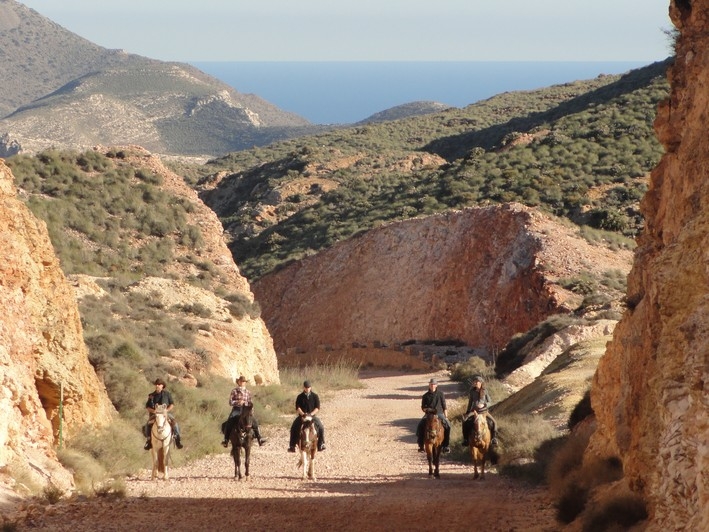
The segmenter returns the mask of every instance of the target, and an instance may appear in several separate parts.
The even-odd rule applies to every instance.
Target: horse
[[[162,474],[164,480],[169,480],[168,465],[168,461],[170,446],[173,439],[173,435],[167,412],[167,406],[163,404],[155,406],[154,419],[151,430],[152,456],[153,465],[152,474],[152,481],[157,478],[158,473]]]
[[[427,457],[429,470],[429,477],[440,478],[439,468],[442,445],[444,438],[444,427],[443,423],[438,416],[435,409],[427,408],[425,414],[424,445]]]
[[[471,459],[474,467],[474,479],[485,479],[485,464],[490,446],[491,438],[491,434],[488,426],[486,414],[473,410],[471,415],[473,416],[473,423],[472,432],[469,438],[469,447]],[[477,471],[480,467],[480,473]]]
[[[232,447],[231,453],[234,459],[235,471],[234,477],[242,480],[241,463],[241,451],[243,448],[244,454],[244,476],[247,481],[249,476],[250,455],[253,439],[252,427],[253,421],[253,404],[249,403],[242,406],[240,415],[236,426],[232,430],[230,436]]]
[[[312,480],[316,480],[314,464],[318,446],[318,439],[317,428],[311,415],[308,414],[302,417],[298,446],[300,454],[297,468],[302,468],[302,480],[308,478]]]

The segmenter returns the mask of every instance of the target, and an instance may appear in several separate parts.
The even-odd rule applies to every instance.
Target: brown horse
[[[485,465],[491,441],[491,434],[488,425],[486,415],[473,410],[471,415],[473,416],[473,429],[469,439],[470,456],[474,467],[474,479],[485,479]],[[480,473],[477,471],[480,467]]]
[[[249,403],[242,406],[241,411],[237,425],[231,432],[230,439],[232,446],[231,453],[233,457],[235,466],[235,478],[242,479],[241,464],[241,451],[244,450],[244,476],[247,481],[249,476],[250,455],[253,438],[252,430],[253,418],[253,404]]]
[[[428,408],[425,412],[424,445],[427,457],[429,469],[429,477],[432,476],[436,478],[440,478],[439,466],[441,450],[444,437],[444,426],[437,414],[436,410]]]
[[[314,464],[318,446],[318,440],[317,429],[311,415],[304,415],[302,420],[298,445],[300,455],[297,467],[302,469],[302,479],[305,481],[306,477],[312,480],[316,480]]]

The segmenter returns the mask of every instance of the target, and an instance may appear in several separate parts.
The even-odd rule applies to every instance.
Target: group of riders
[[[482,376],[476,375],[472,379],[468,402],[462,428],[463,434],[463,446],[467,446],[469,437],[473,424],[473,412],[485,416],[491,435],[491,446],[497,446],[496,431],[496,422],[488,410],[492,405],[492,401],[486,387]],[[444,453],[450,453],[450,423],[448,419],[446,401],[444,393],[438,389],[438,381],[432,377],[429,382],[427,392],[422,395],[421,408],[425,414],[428,410],[435,410],[444,427],[444,437],[441,450]],[[424,452],[425,415],[419,422],[416,432],[419,452]]]
[[[317,431],[318,439],[318,451],[326,451],[324,426],[321,421],[316,415],[320,408],[320,400],[318,394],[313,391],[310,381],[306,380],[303,384],[303,391],[296,397],[295,406],[298,415],[293,421],[290,432],[290,441],[288,452],[295,452],[299,433],[303,420],[307,416],[311,416]],[[144,433],[147,439],[143,449],[148,450],[152,449],[151,434],[151,428],[154,421],[155,410],[158,405],[165,405],[169,421],[172,428],[175,444],[178,449],[183,449],[179,427],[171,411],[175,406],[170,392],[165,389],[165,382],[159,378],[154,381],[155,389],[148,397],[145,407],[150,417],[144,428]],[[239,376],[236,382],[236,387],[232,389],[229,399],[229,404],[232,408],[229,417],[222,425],[223,440],[221,445],[228,447],[231,433],[237,425],[244,406],[252,403],[252,394],[246,387],[246,380],[245,376]],[[261,447],[267,440],[261,436],[257,419],[252,418],[252,426],[253,434]]]
[[[320,409],[320,398],[313,390],[309,380],[303,382],[303,390],[296,398],[295,407],[298,414],[291,426],[288,452],[295,452],[301,426],[305,416],[312,416],[318,435],[318,451],[325,451],[324,425],[316,415]],[[476,374],[473,378],[463,424],[463,445],[467,445],[472,425],[472,411],[485,416],[491,433],[491,445],[497,445],[496,432],[496,423],[488,410],[493,404],[482,377]],[[146,409],[149,414],[149,420],[145,427],[145,434],[147,438],[144,449],[148,451],[152,447],[150,432],[154,417],[155,410],[158,405],[166,405],[166,410],[173,432],[175,445],[180,450],[183,446],[178,425],[171,411],[174,407],[174,402],[162,379],[155,379],[155,390],[147,396]],[[229,404],[232,408],[229,417],[222,425],[223,439],[222,444],[225,448],[229,444],[231,432],[237,424],[244,406],[252,403],[252,394],[246,387],[246,377],[239,376],[229,398]],[[437,379],[430,379],[427,392],[422,395],[421,408],[424,413],[431,409],[435,410],[444,427],[444,438],[441,452],[450,453],[450,424],[448,420],[445,394],[438,389]],[[425,415],[419,422],[416,432],[419,453],[424,451],[424,435]],[[254,435],[260,447],[268,441],[261,436],[257,420],[253,417],[252,426]]]

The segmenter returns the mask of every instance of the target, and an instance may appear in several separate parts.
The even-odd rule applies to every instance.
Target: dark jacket
[[[160,392],[155,391],[149,394],[148,399],[146,403],[145,408],[150,408],[154,409],[158,404],[163,404],[168,406],[174,404],[170,392],[164,389]]]
[[[469,393],[469,399],[467,408],[465,412],[471,412],[472,408],[479,402],[484,403],[487,408],[492,407],[492,401],[488,393],[486,388],[482,387],[478,390],[477,388],[473,387]]]
[[[311,391],[309,395],[302,391],[297,397],[295,403],[296,409],[299,408],[307,414],[312,412],[314,410],[320,408],[320,402],[319,397],[316,393]]]
[[[441,415],[447,410],[445,397],[443,392],[437,389],[436,391],[429,390],[422,396],[421,407],[424,410],[430,408],[435,409],[438,415]]]

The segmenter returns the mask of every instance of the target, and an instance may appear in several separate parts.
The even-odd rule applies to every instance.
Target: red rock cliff
[[[340,243],[323,252],[292,264],[257,281],[252,287],[278,352],[290,347],[311,349],[320,345],[345,346],[353,342],[369,344],[374,341],[393,343],[410,340],[457,339],[473,346],[491,349],[503,347],[514,333],[524,332],[551,314],[566,311],[581,301],[554,282],[562,277],[572,277],[585,270],[630,269],[631,254],[592,246],[576,235],[574,230],[535,211],[516,204],[458,211],[394,223]]]
[[[63,413],[62,436],[69,439],[84,423],[94,426],[108,423],[114,411],[105,390],[89,363],[74,293],[63,274],[48,237],[45,225],[37,220],[17,197],[11,172],[0,159],[0,300],[3,306],[0,325],[0,468],[10,464],[33,464],[37,468],[60,473],[53,447],[58,441],[60,425],[59,420],[60,386],[63,386]]]
[[[659,109],[655,129],[667,152],[653,173],[649,190],[642,203],[647,226],[640,239],[628,285],[629,309],[615,330],[613,340],[600,363],[593,383],[592,404],[599,424],[586,457],[615,455],[622,459],[626,478],[631,488],[645,499],[648,505],[650,530],[709,530],[709,350],[709,136],[706,131],[709,105],[709,0],[675,0],[670,7],[671,18],[681,33],[676,48],[676,59],[669,71],[672,95]]]

